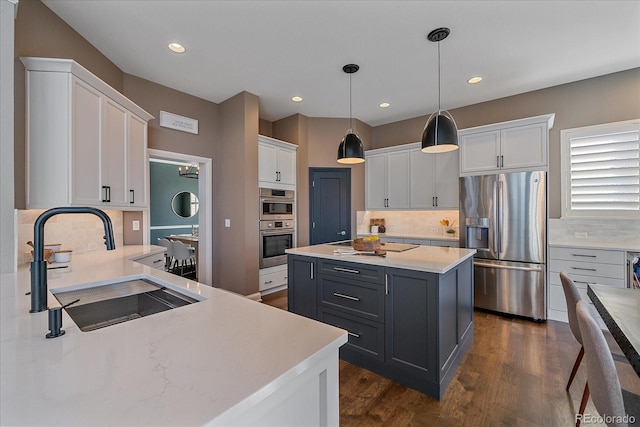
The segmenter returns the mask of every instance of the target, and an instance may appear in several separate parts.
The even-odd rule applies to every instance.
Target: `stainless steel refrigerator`
[[[460,177],[460,246],[478,250],[474,262],[475,307],[542,320],[546,319],[546,270],[547,200],[546,171],[536,171]]]

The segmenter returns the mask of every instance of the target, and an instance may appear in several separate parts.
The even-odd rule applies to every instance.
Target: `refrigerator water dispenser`
[[[481,249],[489,250],[489,218],[466,218],[465,224],[466,228],[466,248]]]

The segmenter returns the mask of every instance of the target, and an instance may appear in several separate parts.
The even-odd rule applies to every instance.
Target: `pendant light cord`
[[[440,57],[440,41],[438,41],[438,92],[438,115],[440,114],[441,110],[441,85],[440,66],[440,62],[441,64]]]
[[[350,109],[349,114],[350,118],[349,125],[349,129],[352,130],[352,100],[351,73],[349,75],[349,101]]]

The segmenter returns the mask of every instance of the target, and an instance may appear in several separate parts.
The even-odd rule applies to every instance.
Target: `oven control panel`
[[[260,221],[260,230],[268,230],[293,229],[294,225],[293,226],[293,221],[287,220],[275,220],[273,221]]]

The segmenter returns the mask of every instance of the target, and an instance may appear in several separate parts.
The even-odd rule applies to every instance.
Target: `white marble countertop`
[[[439,234],[424,234],[410,233],[388,232],[383,233],[378,233],[377,235],[382,238],[386,237],[393,238],[406,238],[421,239],[432,240],[455,241],[459,241],[459,237],[457,235],[453,237],[449,235]],[[357,236],[361,237],[364,236],[370,236],[374,233],[357,233]]]
[[[395,252],[387,251],[385,257],[376,256],[335,254],[334,249],[349,249],[349,247],[325,244],[294,248],[286,250],[287,254],[300,255],[375,265],[443,274],[455,267],[465,260],[472,257],[476,253],[476,249],[468,249],[432,246],[421,246],[401,252]]]
[[[579,239],[563,240],[559,239],[551,240],[550,238],[549,246],[560,247],[575,247],[597,249],[619,250],[631,252],[640,252],[640,241],[627,241],[617,242],[603,241],[583,240]]]
[[[45,339],[48,328],[48,312],[30,314],[30,297],[24,295],[30,288],[29,270],[25,268],[17,273],[0,275],[0,425],[200,425],[215,422],[216,418],[246,411],[306,369],[314,359],[334,351],[347,340],[345,331],[217,289],[134,262],[129,259],[163,250],[155,246],[125,246],[112,251],[98,251],[86,254],[74,254],[70,272],[49,271],[49,289],[127,276],[146,275],[171,287],[180,287],[203,301],[186,306],[89,332],[81,332],[63,309],[63,327],[67,334],[55,339]],[[49,306],[59,306],[57,300],[49,293]]]

